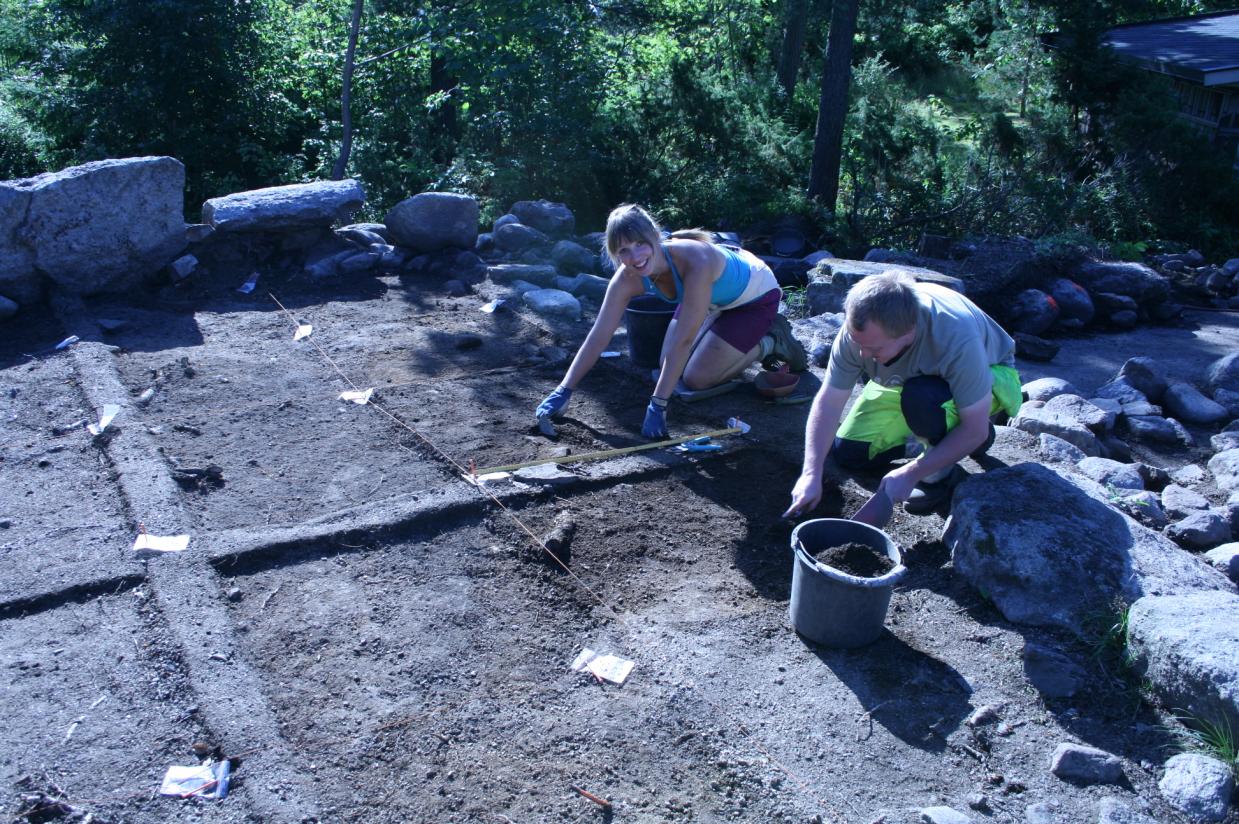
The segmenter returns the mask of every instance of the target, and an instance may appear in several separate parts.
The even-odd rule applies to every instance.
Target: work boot
[[[806,351],[801,343],[795,338],[790,324],[785,316],[781,314],[777,314],[771,327],[767,333],[774,341],[771,353],[762,362],[763,367],[772,371],[777,368],[779,362],[786,363],[792,372],[804,372],[808,367],[808,360]]]
[[[928,514],[950,499],[955,487],[968,477],[968,473],[956,464],[946,476],[941,481],[931,482],[922,482],[915,487],[904,505],[905,511],[914,515]]]

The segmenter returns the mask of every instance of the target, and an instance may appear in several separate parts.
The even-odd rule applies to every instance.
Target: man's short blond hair
[[[914,278],[896,270],[889,270],[879,274],[867,276],[850,288],[845,299],[844,309],[849,327],[863,332],[870,322],[877,323],[889,337],[900,337],[915,328],[919,304],[914,287]]]

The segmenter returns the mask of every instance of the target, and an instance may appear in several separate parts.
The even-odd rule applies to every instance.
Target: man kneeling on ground
[[[834,341],[823,386],[816,396],[808,418],[802,474],[792,490],[792,502],[784,517],[795,517],[809,512],[821,501],[824,463],[829,453],[843,469],[886,472],[879,485],[894,503],[905,502],[907,512],[925,514],[947,499],[963,471],[956,463],[965,456],[983,454],[994,441],[993,417],[1017,414],[1021,401],[1020,379],[1014,367],[1014,341],[996,322],[966,297],[940,285],[920,283],[901,273],[890,271],[862,279],[849,290],[844,304],[846,323]],[[842,411],[861,377],[866,383],[841,426]],[[891,462],[912,455],[919,447],[909,436],[927,447],[921,456],[891,469]]]

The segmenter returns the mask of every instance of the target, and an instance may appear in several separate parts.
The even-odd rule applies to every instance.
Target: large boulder
[[[1067,380],[1055,377],[1045,377],[1025,383],[1021,388],[1027,400],[1045,402],[1056,396],[1066,394],[1079,395],[1079,391]]]
[[[587,273],[580,273],[572,277],[562,276],[557,276],[554,281],[554,288],[562,290],[579,297],[587,297],[600,303],[604,298],[609,283],[607,279]]]
[[[1072,419],[1098,434],[1104,433],[1114,423],[1114,417],[1105,410],[1080,396],[1067,393],[1062,393],[1051,398],[1045,403],[1044,410],[1049,412],[1061,414]]]
[[[1049,329],[1060,317],[1060,309],[1057,303],[1046,293],[1038,289],[1026,289],[1015,295],[1005,313],[1006,326],[1014,332],[1037,336]]]
[[[450,248],[470,250],[474,248],[478,234],[479,207],[475,198],[466,195],[443,192],[425,192],[405,199],[390,210],[383,222],[388,228],[390,238],[394,244],[408,248],[417,253],[428,253]]]
[[[575,217],[565,204],[543,200],[535,201],[517,201],[509,211],[518,218],[520,222],[554,238],[566,238],[575,234]]]
[[[796,320],[792,322],[795,337],[803,343],[813,365],[825,368],[829,360],[830,353],[834,340],[842,329],[845,322],[845,316],[842,312],[822,314]]]
[[[810,315],[841,312],[847,291],[856,283],[867,276],[893,270],[906,274],[919,282],[935,283],[962,293],[965,291],[964,282],[958,278],[921,267],[831,258],[819,262],[807,275],[806,298]]]
[[[507,252],[519,252],[546,246],[549,242],[549,237],[539,230],[521,223],[509,223],[498,228],[494,233],[495,245],[500,249]],[[540,260],[544,258],[542,254],[535,255]]]
[[[565,291],[557,289],[536,289],[523,293],[523,302],[541,316],[569,320],[576,320],[580,318],[581,312],[580,302],[572,295]]]
[[[597,268],[597,255],[588,249],[570,240],[561,240],[556,243],[551,251],[551,258],[557,268],[562,274],[570,276],[582,273],[593,274]]]
[[[1144,490],[1144,483],[1136,465],[1099,457],[1086,457],[1078,462],[1077,468],[1081,473],[1110,490],[1114,491],[1127,490]]]
[[[1233,591],[1200,591],[1141,598],[1132,605],[1128,617],[1129,650],[1139,673],[1151,681],[1155,692],[1166,706],[1186,714],[1193,719],[1239,730],[1239,621],[1234,620],[1239,611],[1239,598]]]
[[[1046,290],[1057,305],[1060,311],[1059,317],[1060,323],[1068,322],[1075,325],[1084,326],[1093,320],[1095,309],[1092,299],[1084,288],[1075,282],[1065,278],[1057,278],[1050,283]]]
[[[1180,443],[1181,433],[1172,420],[1160,416],[1150,415],[1145,416],[1128,414],[1124,421],[1128,435],[1131,439],[1142,442],[1172,445]]]
[[[1128,296],[1140,304],[1161,303],[1170,297],[1170,280],[1144,264],[1131,262],[1097,261],[1082,261],[1076,267],[1070,278],[1093,293],[1103,292]]]
[[[34,266],[34,250],[25,242],[22,230],[25,225],[31,197],[30,191],[23,185],[24,181],[2,181],[0,185],[0,294],[21,303],[35,302],[42,292],[42,280]]]
[[[36,269],[66,292],[84,295],[123,291],[135,286],[173,260],[186,246],[183,212],[184,165],[171,157],[145,157],[98,161],[10,183],[7,187],[28,194],[24,219],[15,231],[19,247],[24,245]],[[16,264],[0,264],[9,269],[12,280],[30,287],[30,281],[19,274],[25,254],[19,251]],[[13,198],[9,192],[8,210],[21,209],[22,197]],[[0,216],[0,236],[5,234],[4,216]]]
[[[1109,492],[1089,480],[1060,473],[1039,464],[1024,463],[973,476],[956,489],[943,540],[952,550],[956,570],[977,589],[986,594],[1008,620],[1018,623],[1061,628],[1086,637],[1086,626],[1099,607],[1121,599],[1129,603],[1144,595],[1232,588],[1218,571],[1111,506]]]
[[[322,181],[273,187],[235,193],[205,201],[203,208],[203,221],[221,232],[284,232],[290,230],[329,227],[335,223],[348,219],[365,201],[364,190],[359,182],[350,179],[339,181]]]
[[[1159,788],[1166,800],[1194,821],[1223,821],[1226,817],[1234,784],[1231,767],[1220,760],[1196,753],[1180,753],[1167,760]]]

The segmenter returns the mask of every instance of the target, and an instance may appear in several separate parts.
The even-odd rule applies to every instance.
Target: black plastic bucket
[[[625,314],[625,322],[627,330],[630,356],[634,364],[641,367],[653,369],[660,367],[660,358],[663,342],[675,308],[654,295],[642,295],[631,300]]]
[[[849,520],[827,518],[804,521],[792,531],[791,544],[794,557],[793,577],[789,613],[792,625],[801,635],[824,646],[840,648],[854,648],[874,642],[882,633],[893,588],[907,573],[899,547],[882,531],[869,525]],[[823,549],[850,542],[862,543],[887,556],[895,565],[890,571],[877,578],[861,578],[818,562],[814,556]]]

